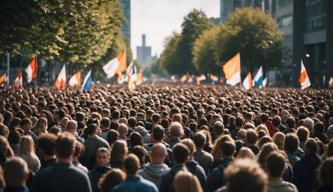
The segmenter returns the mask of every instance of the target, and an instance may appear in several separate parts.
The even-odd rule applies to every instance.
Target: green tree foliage
[[[179,43],[177,47],[177,58],[179,62],[179,64],[177,68],[176,74],[195,73],[196,69],[193,63],[193,58],[192,51],[193,45],[195,41],[202,33],[204,31],[208,29],[212,26],[204,12],[200,10],[194,9],[186,16],[185,15],[184,21],[182,24],[182,28],[181,37]]]
[[[181,40],[181,35],[177,33],[173,33],[171,36],[166,39],[165,48],[160,57],[159,62],[162,67],[170,74],[179,74],[180,72],[179,68],[180,66],[179,60],[177,56],[177,47],[179,46],[180,38]]]
[[[222,33],[225,29],[225,25],[221,24],[203,32],[196,40],[193,46],[193,62],[197,70],[201,72],[206,73],[217,74],[219,70],[219,67],[215,52],[216,48],[217,44],[217,36]]]
[[[118,0],[83,0],[79,1],[57,0],[3,0],[0,4],[0,21],[3,25],[1,29],[0,42],[0,52],[9,51],[15,55],[38,55],[47,60],[54,60],[66,62],[72,65],[78,65],[94,63],[109,56],[114,56],[116,51],[127,48],[122,37],[120,30],[123,20],[122,10]]]
[[[268,14],[257,9],[249,8],[237,9],[229,18],[225,24],[226,25],[217,37],[216,52],[216,58],[219,64],[222,64],[228,60],[239,51],[241,55],[241,63],[243,71],[250,71],[254,72],[259,66],[263,65],[266,71],[269,68],[277,66],[281,63],[282,55],[282,43],[283,37],[281,32],[279,32],[277,22]]]

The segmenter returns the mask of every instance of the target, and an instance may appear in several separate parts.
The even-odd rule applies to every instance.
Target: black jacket
[[[187,171],[187,169],[185,165],[181,164],[176,164],[171,168],[170,172],[163,176],[162,180],[161,181],[159,192],[174,192],[173,180],[178,171],[184,170],[182,171]]]
[[[96,167],[88,173],[88,174],[90,181],[93,192],[97,192],[99,191],[98,186],[98,182],[101,177],[106,173],[111,170],[111,167],[107,166],[102,166],[104,167]]]
[[[221,160],[219,165],[215,168],[212,170],[207,179],[206,190],[206,192],[213,192],[219,188],[225,183],[224,178],[224,169],[234,160],[231,158],[226,158]]]

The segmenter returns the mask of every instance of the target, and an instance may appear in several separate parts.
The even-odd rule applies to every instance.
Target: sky
[[[173,31],[180,32],[181,30],[181,23],[183,22],[183,18],[194,8],[201,9],[206,13],[208,17],[219,17],[219,6],[220,8],[219,0],[131,0],[131,47],[133,51],[134,57],[136,59],[136,46],[141,45],[141,35],[146,33],[146,45],[152,47],[152,55],[158,54],[159,55],[163,50],[164,43],[166,38],[171,35]]]

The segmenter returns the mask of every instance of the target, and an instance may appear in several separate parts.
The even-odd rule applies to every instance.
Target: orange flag
[[[37,59],[35,56],[31,61],[29,65],[28,66],[25,71],[26,71],[27,75],[27,82],[30,83],[33,79],[37,77]]]
[[[116,72],[117,73],[121,73],[125,71],[126,71],[126,51],[124,51],[120,53],[117,57],[117,58],[119,62],[119,66]]]

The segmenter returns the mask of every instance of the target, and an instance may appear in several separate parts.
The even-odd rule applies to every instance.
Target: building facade
[[[142,44],[141,46],[137,46],[137,61],[142,64],[146,66],[146,65],[150,65],[152,63],[152,59],[151,48],[150,46],[146,46],[146,36],[144,33],[142,36]]]
[[[285,58],[288,58],[284,61],[285,65],[284,73],[290,74],[290,85],[294,86],[298,86],[298,79],[302,60],[308,71],[312,85],[315,87],[326,87],[330,77],[333,76],[333,5],[333,1],[329,0],[306,0],[302,1],[284,0],[276,0],[276,9],[275,16],[279,25],[279,27],[284,36]]]
[[[125,20],[122,27],[122,32],[129,47],[131,46],[131,0],[120,0],[121,5],[123,9],[123,13],[125,18]]]

